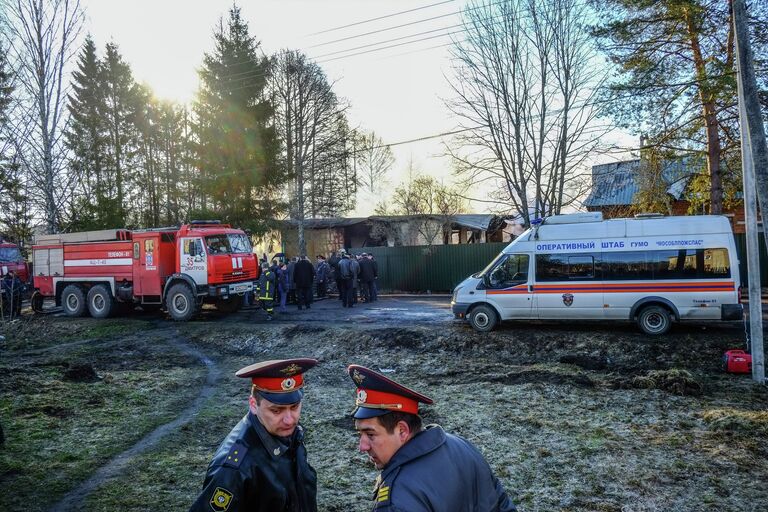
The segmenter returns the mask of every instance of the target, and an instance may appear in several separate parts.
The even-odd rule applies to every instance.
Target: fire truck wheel
[[[232,296],[227,299],[217,299],[216,306],[217,310],[221,312],[226,314],[230,314],[235,312],[239,310],[242,306],[243,302],[243,298],[240,296]]]
[[[69,285],[62,291],[61,302],[65,314],[72,317],[80,317],[86,312],[86,299],[82,288],[77,285]]]
[[[30,303],[32,311],[36,313],[43,313],[43,308],[44,296],[38,291],[34,291],[30,299]]]
[[[643,308],[638,315],[637,320],[638,325],[645,334],[654,336],[664,334],[670,330],[672,321],[668,310],[661,306],[652,305]]]
[[[192,318],[196,309],[196,301],[191,289],[185,284],[179,283],[172,286],[167,297],[167,309],[174,321],[186,321]]]
[[[106,318],[110,316],[114,308],[114,301],[109,289],[106,285],[95,285],[88,291],[87,299],[88,309],[92,317],[97,318]]]
[[[476,331],[487,332],[494,329],[498,322],[498,316],[493,308],[489,305],[481,304],[472,309],[469,314],[469,322]]]

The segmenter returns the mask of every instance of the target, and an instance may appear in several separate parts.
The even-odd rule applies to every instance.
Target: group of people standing
[[[351,255],[344,251],[333,253],[328,260],[322,255],[317,255],[315,264],[306,256],[280,260],[274,259],[269,264],[264,257],[261,262],[261,272],[257,294],[267,314],[267,320],[271,319],[277,303],[279,313],[287,313],[287,304],[297,304],[299,310],[310,309],[315,297],[320,298],[328,297],[329,284],[335,281],[339,297],[344,307],[351,307],[359,301],[368,302],[376,302],[378,294],[377,284],[378,272],[378,265],[372,254]]]
[[[364,302],[375,302],[378,297],[377,281],[378,277],[378,264],[372,254],[363,253],[359,255],[351,255],[343,251],[338,256],[334,253],[329,260],[329,264],[333,270],[339,294],[339,298],[345,308],[352,308],[360,299]]]

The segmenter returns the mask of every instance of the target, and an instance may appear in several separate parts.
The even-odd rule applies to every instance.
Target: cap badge
[[[365,376],[359,373],[357,369],[356,368],[353,372],[352,376],[353,380],[357,383],[358,386],[360,386],[365,378]]]
[[[281,386],[284,391],[287,391],[292,389],[295,387],[296,383],[295,379],[291,378],[287,378],[282,381]]]
[[[297,374],[298,372],[299,374],[302,369],[300,366],[295,363],[293,363],[281,370],[281,372],[288,376],[291,376]]]
[[[367,394],[365,390],[360,389],[357,393],[357,402],[360,403],[366,403],[367,398]]]

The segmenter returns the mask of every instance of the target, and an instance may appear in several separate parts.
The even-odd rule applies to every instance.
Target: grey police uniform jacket
[[[316,472],[308,463],[303,442],[303,430],[299,425],[290,440],[290,447],[268,433],[255,416],[249,412],[233,429],[218,449],[207,471],[202,492],[192,506],[189,512],[252,512],[313,512],[317,511],[316,498]]]
[[[480,452],[470,443],[461,437],[445,433],[438,425],[431,425],[414,437],[399,449],[382,471],[375,488],[373,510],[391,512],[515,512],[515,507]]]

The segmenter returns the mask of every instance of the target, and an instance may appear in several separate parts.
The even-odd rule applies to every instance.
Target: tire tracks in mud
[[[82,510],[84,501],[90,494],[107,481],[120,475],[135,457],[149,450],[155,446],[165,437],[191,420],[213,394],[220,376],[221,372],[215,362],[202,352],[192,346],[187,339],[179,335],[178,331],[167,341],[181,352],[197,359],[207,368],[207,374],[204,386],[190,406],[185,409],[173,420],[158,427],[141,439],[131,447],[116,456],[110,461],[98,469],[85,481],[75,488],[69,491],[61,500],[50,509],[51,512],[65,512]]]

